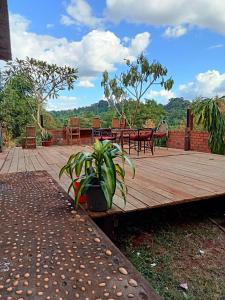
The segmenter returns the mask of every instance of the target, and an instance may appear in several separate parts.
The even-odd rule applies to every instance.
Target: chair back
[[[80,118],[76,117],[71,117],[69,120],[69,126],[72,127],[80,127]]]
[[[120,128],[120,122],[118,118],[114,118],[112,119],[111,128]]]
[[[126,127],[126,119],[124,118],[123,117],[120,121],[120,127],[121,129],[125,129]]]
[[[92,128],[101,128],[101,119],[98,117],[94,117],[92,120]]]
[[[27,126],[26,129],[26,137],[36,137],[36,127],[34,126]]]
[[[154,129],[150,128],[148,129],[142,129],[138,131],[139,136],[141,139],[152,140],[154,131]]]

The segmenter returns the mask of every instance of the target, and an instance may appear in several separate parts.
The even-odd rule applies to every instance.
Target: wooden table
[[[116,134],[116,136],[119,132],[120,136],[120,140],[121,148],[124,149],[124,133],[128,133],[130,135],[131,132],[138,132],[139,129],[125,128],[119,128],[117,129],[112,129],[112,134]]]
[[[149,130],[153,130],[153,131],[156,129],[152,128],[143,128],[139,129],[129,128],[120,128],[116,129],[112,129],[112,133],[114,134],[118,134],[119,132],[120,136],[120,143],[123,150],[124,146],[124,133],[128,133],[129,135],[133,132],[139,134],[139,133],[142,129],[144,132],[144,130],[148,131]]]

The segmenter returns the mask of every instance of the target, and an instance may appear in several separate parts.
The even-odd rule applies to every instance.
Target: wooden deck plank
[[[22,172],[26,171],[25,159],[25,155],[24,150],[25,149],[19,148],[19,152],[18,157],[19,161],[18,159],[18,172]]]
[[[157,173],[157,175],[165,177],[173,180],[190,186],[191,188],[196,189],[196,188],[208,192],[216,194],[218,194],[224,191],[224,189],[218,186],[212,185],[214,184],[208,184],[210,183],[204,181],[204,178],[200,178],[200,176],[197,181],[189,176],[182,174],[178,174],[172,170],[170,169],[162,169],[157,165],[153,164],[149,166],[153,172],[153,173]],[[142,168],[141,164],[139,167]]]
[[[17,146],[14,150],[12,159],[9,169],[8,173],[10,173],[17,172],[18,168],[19,151],[20,150]]]
[[[1,167],[0,172],[0,174],[5,174],[9,172],[9,169],[12,161],[14,150],[15,152],[15,148],[11,149],[7,151],[7,155],[4,155],[4,162]]]
[[[167,149],[156,149],[157,155],[134,158],[136,166],[136,175],[135,180],[131,178],[131,172],[127,167],[126,174],[127,172],[126,181],[128,188],[127,204],[125,206],[122,198],[118,191],[115,195],[113,208],[103,215],[104,216],[132,211],[182,203],[215,197],[219,195],[225,195],[225,179],[224,175],[225,167],[225,157],[216,155],[196,152],[185,152],[181,150]],[[4,162],[0,159],[1,166],[0,173],[10,173],[20,171],[45,170],[67,191],[71,179],[65,175],[59,180],[59,173],[60,169],[66,162],[71,154],[84,149],[81,145],[67,146],[39,147],[36,149],[27,149],[15,148],[10,150],[4,157]],[[91,148],[88,145],[85,149],[89,152]],[[95,217],[96,213],[89,213]],[[70,195],[73,197],[73,190]]]

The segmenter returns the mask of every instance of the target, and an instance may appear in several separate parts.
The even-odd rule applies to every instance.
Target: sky
[[[113,76],[125,70],[124,59],[129,58],[133,60],[142,52],[146,55],[150,62],[156,60],[168,68],[168,75],[174,79],[174,87],[170,92],[153,86],[145,98],[154,98],[157,102],[166,104],[171,97],[183,97],[192,101],[195,97],[212,97],[225,95],[225,0],[178,0],[46,0],[31,1],[27,0],[8,0],[10,17],[11,39],[13,58],[19,58],[32,57],[61,65],[68,65],[79,69],[79,77],[72,91],[63,91],[58,99],[48,100],[47,110],[71,109],[96,103],[105,96],[100,84],[103,73],[106,69]]]

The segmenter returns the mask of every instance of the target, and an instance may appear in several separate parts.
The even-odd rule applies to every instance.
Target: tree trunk
[[[138,111],[140,104],[140,100],[138,99],[136,103],[135,110],[133,117],[131,120],[131,126],[134,127],[136,120],[138,112]]]
[[[44,128],[42,126],[40,121],[41,107],[42,107],[39,101],[38,100],[37,107],[37,112],[36,121],[38,126],[41,130],[42,134],[44,132]]]

